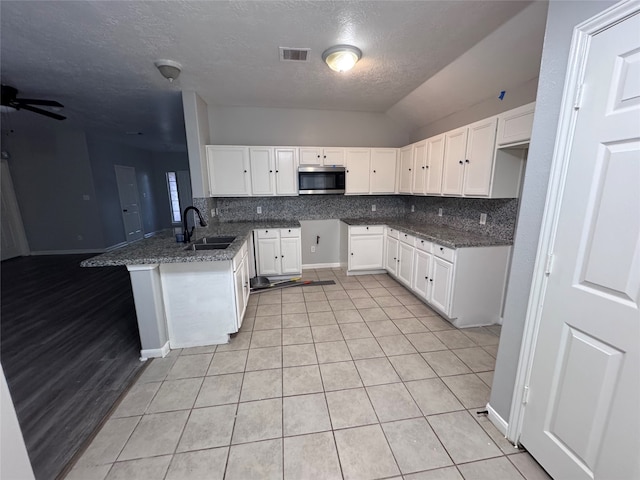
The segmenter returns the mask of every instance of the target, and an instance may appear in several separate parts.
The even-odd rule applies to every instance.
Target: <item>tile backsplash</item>
[[[369,218],[373,219],[402,218],[409,221],[442,225],[462,230],[509,240],[513,239],[518,207],[518,199],[484,199],[441,197],[395,196],[376,196],[305,195],[290,197],[244,197],[222,198],[194,198],[194,205],[202,212],[205,219],[210,222],[210,210],[217,207],[219,214],[212,220],[223,222],[273,220],[315,220],[333,218]],[[479,221],[481,212],[487,214],[486,225],[480,225]],[[443,217],[438,216],[438,208],[443,208]],[[256,213],[259,206],[262,214]],[[415,211],[411,212],[411,206],[415,206]],[[374,204],[377,211],[371,211]]]

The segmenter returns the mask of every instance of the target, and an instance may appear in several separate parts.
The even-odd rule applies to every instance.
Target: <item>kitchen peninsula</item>
[[[126,266],[130,273],[142,347],[141,358],[165,356],[170,349],[228,343],[229,335],[239,330],[249,295],[249,278],[254,269],[254,251],[253,232],[274,229],[299,229],[300,223],[297,219],[242,222],[212,222],[210,226],[196,229],[195,241],[207,237],[231,236],[236,238],[226,249],[194,251],[182,243],[176,243],[172,229],[122,248],[85,260],[82,267]],[[386,271],[410,288],[422,300],[434,307],[459,326],[495,323],[499,317],[511,241],[507,239],[465,231],[445,226],[413,221],[401,218],[343,218],[341,224],[355,227],[380,226],[385,229],[384,243],[379,246],[380,259],[377,272]],[[463,310],[456,309],[456,301],[468,288],[480,291],[492,285],[490,313],[481,317],[474,316],[464,324],[456,323],[456,316],[461,310],[466,316],[468,300]],[[445,285],[432,289],[429,275],[422,275],[423,256],[431,254],[437,265],[451,266],[451,274],[444,284],[436,279],[436,285]],[[401,244],[411,249],[411,272],[405,279],[392,261],[400,257],[396,250]],[[464,268],[469,254],[491,265],[490,272],[473,260],[474,275]],[[365,273],[352,269],[345,254],[340,263],[351,275]],[[340,237],[341,251],[349,247],[348,239]],[[464,287],[457,285],[465,277]],[[479,274],[485,280],[476,282]],[[434,297],[439,303],[429,302]],[[436,291],[436,297],[427,295]]]

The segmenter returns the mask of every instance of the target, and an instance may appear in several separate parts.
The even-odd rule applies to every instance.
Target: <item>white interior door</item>
[[[126,166],[114,165],[124,225],[126,241],[130,242],[142,239],[144,235],[141,218],[139,196],[138,192],[135,168]]]
[[[555,234],[552,238],[553,266],[548,278],[541,313],[529,384],[529,398],[524,415],[521,442],[555,479],[640,479],[640,317],[638,305],[640,298],[640,33],[640,14],[633,16],[592,36],[588,48],[584,73],[583,98],[577,116],[558,212]]]
[[[0,234],[1,238],[1,244],[0,248],[1,258],[3,260],[23,255],[28,255],[29,249],[18,205],[11,177],[8,162],[2,159],[0,176],[1,180],[0,190],[1,194],[1,210],[0,214],[1,224]]]

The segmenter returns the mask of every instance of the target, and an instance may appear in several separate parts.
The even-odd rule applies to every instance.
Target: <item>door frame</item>
[[[640,14],[640,7],[637,1],[625,0],[616,4],[576,26],[573,33],[553,155],[546,199],[525,322],[509,420],[506,431],[506,437],[516,445],[519,441],[522,429],[528,394],[528,389],[543,308],[549,272],[552,266],[554,246],[569,160],[572,149],[576,122],[581,100],[581,86],[583,82],[591,38],[595,35],[635,14]]]
[[[5,220],[13,224],[16,230],[18,246],[21,255],[26,256],[30,254],[30,250],[26,233],[13,182],[9,163],[7,159],[2,159],[1,161],[3,173],[1,174],[4,179],[3,183],[6,188],[5,192],[10,218],[6,219]]]

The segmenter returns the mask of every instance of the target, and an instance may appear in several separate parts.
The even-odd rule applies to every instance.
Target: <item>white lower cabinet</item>
[[[384,226],[350,226],[348,230],[348,271],[363,271],[384,270]]]
[[[414,237],[401,233],[400,236],[401,239],[398,248],[398,263],[397,276],[399,280],[407,286],[411,287],[413,275],[414,249],[413,244]]]
[[[163,301],[167,324],[167,331],[171,349],[193,347],[227,343],[231,334],[237,332],[240,328],[249,298],[249,259],[247,241],[232,260],[205,262],[173,263],[159,265]]]
[[[447,318],[456,326],[463,327],[497,324],[502,315],[502,306],[511,246],[474,247],[453,249],[388,228],[385,237],[385,268],[387,272],[409,288],[420,298]]]
[[[254,240],[256,247],[257,259],[257,275],[274,276],[300,274],[302,270],[301,249],[301,233],[300,228],[284,229],[279,229],[266,229],[254,230]]]

